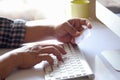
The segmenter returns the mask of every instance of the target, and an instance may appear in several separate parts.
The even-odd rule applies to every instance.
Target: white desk
[[[80,44],[79,45],[81,48],[85,53],[85,55],[88,61],[91,66],[91,67],[95,74],[95,80],[119,80],[120,78],[120,72],[115,71],[112,67],[105,59],[101,54],[102,51],[112,49],[120,49],[120,38],[105,26],[102,24],[98,22],[93,22],[92,20],[93,28],[91,31],[91,37],[89,37],[89,38],[85,40]]]
[[[99,22],[97,21],[91,21],[93,26],[93,29],[91,31],[91,36],[87,39],[86,39],[79,44],[79,47],[85,52],[85,56],[88,61],[88,62],[90,65],[95,75],[95,79],[93,80],[119,80],[120,78],[120,72],[115,71],[112,67],[104,58],[101,54],[102,51],[109,49],[120,49],[120,38],[118,37],[111,31],[105,26]],[[42,67],[40,64],[38,69],[38,66],[36,69],[22,70],[14,72],[5,80],[34,80],[32,79],[37,80],[44,80],[44,72],[42,71]]]

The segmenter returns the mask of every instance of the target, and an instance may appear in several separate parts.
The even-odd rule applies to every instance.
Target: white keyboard
[[[94,75],[88,64],[85,59],[82,52],[81,53],[77,46],[73,46],[70,44],[64,44],[63,46],[67,53],[66,55],[63,55],[64,62],[59,62],[59,65],[55,65],[51,67],[52,66],[47,66],[45,69],[45,74],[46,72],[45,76],[45,80],[79,80],[77,79],[82,80],[92,80],[94,77]]]

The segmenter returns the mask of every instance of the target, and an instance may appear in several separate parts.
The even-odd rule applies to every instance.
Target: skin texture
[[[50,65],[53,65],[53,60],[51,56],[49,55],[52,53],[56,56],[59,61],[63,61],[62,56],[62,55],[66,54],[66,53],[63,48],[59,45],[51,44],[38,44],[19,51],[16,50],[16,51],[6,53],[1,56],[0,57],[0,72],[1,80],[5,79],[14,69],[23,69],[30,68],[44,60],[47,60]],[[90,23],[86,20],[82,19],[78,19],[77,18],[73,19],[70,19],[60,23],[56,25],[42,24],[41,21],[30,21],[26,22],[26,32],[24,42],[32,42],[51,39],[56,39],[61,42],[66,43],[70,42],[71,43],[75,43],[74,41],[75,37],[79,36],[84,29],[82,26],[83,25],[87,26],[88,29],[91,29],[92,27]],[[25,47],[20,47],[23,48]]]

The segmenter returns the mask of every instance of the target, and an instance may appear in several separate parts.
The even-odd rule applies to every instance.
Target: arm
[[[2,23],[1,27],[7,26],[7,28],[8,28],[13,32],[15,33],[13,34],[12,32],[11,35],[9,30],[9,32],[7,32],[7,36],[9,33],[10,37],[10,42],[9,45],[3,44],[0,44],[0,48],[1,46],[2,45],[4,47],[16,47],[21,46],[19,45],[23,43],[21,42],[26,42],[37,41],[46,39],[55,38],[59,40],[59,41],[66,42],[71,42],[71,40],[75,38],[75,37],[79,35],[80,31],[82,31],[83,30],[82,25],[86,25],[89,28],[91,28],[91,25],[86,20],[78,19],[71,19],[67,21],[61,23],[54,26],[48,25],[43,25],[38,21],[39,22],[34,21],[30,21],[25,23],[26,24],[20,22],[15,24],[13,21],[7,20],[6,19],[2,21],[5,22],[7,21],[8,23],[7,25],[4,23]],[[50,53],[54,53],[55,57],[56,55],[59,61],[60,59],[62,62],[62,58],[60,54],[61,53],[65,53],[64,50],[59,47],[51,45],[42,46],[41,47],[40,52],[29,52],[29,49],[28,52],[22,51],[24,52],[17,52],[10,54],[5,54],[2,56],[0,56],[0,75],[4,78],[14,69],[19,67],[22,68],[27,68],[31,67],[40,62],[43,60],[47,60],[50,64],[53,64],[53,61],[49,54]],[[0,32],[0,36],[5,37],[3,33],[7,31],[1,31]],[[9,40],[8,37],[5,39]],[[0,38],[1,41],[4,39]],[[19,32],[19,33],[17,36],[16,34]],[[39,53],[45,53],[43,54],[39,55],[41,54]],[[12,27],[14,29],[10,29]],[[12,40],[11,38],[12,37],[13,37]],[[12,41],[13,38],[13,43]],[[25,37],[25,41],[24,39]],[[4,43],[6,43],[5,41]],[[16,44],[17,42],[17,46]],[[17,26],[19,27],[16,27]],[[17,40],[14,40],[15,39]],[[17,62],[14,62],[15,61]],[[11,64],[12,63],[14,64]]]
[[[0,18],[0,28],[1,26],[0,33],[0,47],[4,48],[8,47],[6,48],[13,48],[20,47],[22,43],[27,42],[31,42],[43,40],[53,38],[54,30],[54,26],[52,25],[43,24],[46,21],[41,20],[37,21],[38,20],[34,21],[36,20],[32,21],[26,21],[19,19],[13,20],[15,21],[8,19],[4,18]]]
[[[43,20],[37,20],[35,21],[27,21],[25,25],[26,27],[26,32],[24,42],[30,42],[44,40],[54,38],[54,27],[56,26],[47,23],[45,24],[44,25]]]
[[[20,58],[15,55],[7,54],[3,54],[5,55],[0,56],[0,73],[1,79],[0,80],[3,80],[7,75],[8,77],[8,74],[12,72],[15,68],[16,67],[17,67],[19,62],[18,62],[17,58],[18,59]]]
[[[55,38],[62,42],[71,42],[72,40],[73,39],[81,34],[81,30],[82,32],[84,28],[81,26],[85,25],[88,29],[91,29],[92,27],[90,23],[86,20],[84,19],[80,19],[76,18],[74,19],[70,19],[65,21],[61,21],[59,22],[54,20],[54,22],[50,23],[52,22],[48,20],[44,20],[30,21],[26,22],[26,29],[25,42],[37,41],[42,40],[48,39]]]
[[[20,47],[22,43],[27,42],[31,42],[43,40],[48,39],[55,38],[60,41],[63,42],[69,42],[73,41],[76,36],[79,36],[80,32],[83,30],[82,25],[86,25],[89,29],[91,28],[91,24],[85,20],[81,19],[71,19],[64,21],[60,21],[58,24],[58,22],[54,20],[54,22],[49,22],[45,20],[27,21],[26,22],[22,20],[16,20],[14,21],[3,18],[0,18],[0,20],[2,24],[0,24],[0,27],[4,29],[0,29],[0,47]]]

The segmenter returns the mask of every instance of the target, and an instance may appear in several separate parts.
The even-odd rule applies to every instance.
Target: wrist
[[[55,26],[53,25],[49,25],[49,27],[45,30],[49,30],[47,32],[48,36],[53,37],[54,39],[55,35],[54,37],[55,33]]]
[[[12,61],[14,65],[13,66],[14,68],[18,68],[21,63],[21,54],[18,54],[21,52],[17,52],[11,55]]]
[[[1,79],[3,79],[7,77],[13,70],[17,68],[20,63],[19,59],[20,59],[18,55],[13,53],[7,53],[1,56],[0,69],[0,73]]]

